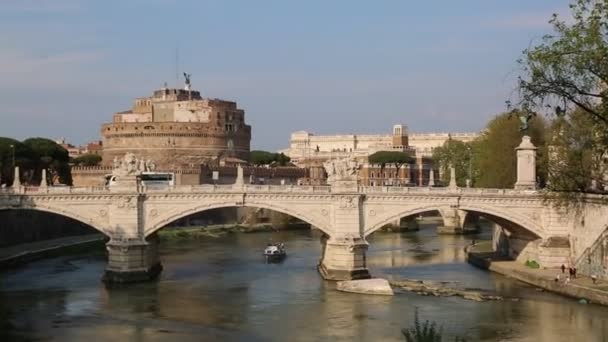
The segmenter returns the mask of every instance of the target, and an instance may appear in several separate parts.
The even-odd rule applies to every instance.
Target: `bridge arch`
[[[97,223],[92,219],[64,209],[56,208],[48,206],[41,205],[31,206],[4,206],[0,205],[0,212],[4,211],[19,210],[30,210],[48,213],[53,214],[74,220],[79,222],[92,228],[108,237],[109,235],[107,231],[102,225]]]
[[[332,234],[327,224],[318,219],[304,213],[270,203],[262,202],[248,202],[242,205],[236,205],[233,203],[218,203],[214,204],[202,203],[194,205],[169,212],[161,218],[152,222],[150,226],[146,225],[144,232],[144,237],[148,237],[169,224],[190,215],[214,209],[223,208],[238,207],[261,208],[271,210],[292,216],[314,226],[325,234],[331,236]]]
[[[448,209],[452,210],[456,209],[469,212],[473,212],[491,219],[496,219],[512,223],[540,238],[545,238],[544,230],[541,225],[526,217],[511,210],[507,210],[500,208],[494,208],[485,206],[471,205],[462,205],[455,208],[449,208],[439,205],[425,205],[412,208],[407,208],[386,217],[382,220],[374,224],[370,227],[365,227],[364,236],[367,237],[384,226],[399,219],[420,214],[427,212],[437,211],[443,215],[442,211]]]

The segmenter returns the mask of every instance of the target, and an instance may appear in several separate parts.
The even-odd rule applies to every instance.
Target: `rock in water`
[[[341,281],[337,283],[337,288],[339,291],[357,293],[365,294],[388,295],[394,295],[393,291],[389,283],[386,279],[376,278],[371,279],[356,280],[346,281]]]

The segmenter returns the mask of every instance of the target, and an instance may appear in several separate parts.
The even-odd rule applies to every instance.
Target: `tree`
[[[578,110],[556,120],[551,127],[551,136],[548,147],[548,188],[553,191],[552,198],[561,205],[567,207],[571,206],[576,207],[584,197],[585,193],[604,191],[608,186],[608,165],[607,161],[608,155],[608,147],[600,142],[604,133],[603,126],[582,111]]]
[[[275,153],[264,151],[259,150],[255,150],[250,152],[250,159],[251,163],[258,166],[263,165],[268,165],[277,164],[281,166],[285,166],[289,163],[291,159],[287,156],[282,153]]]
[[[608,0],[575,0],[570,6],[573,19],[572,23],[561,20],[555,13],[549,22],[553,25],[553,34],[546,35],[539,44],[523,51],[523,57],[518,61],[524,72],[518,82],[520,97],[519,105],[525,109],[541,109],[547,107],[553,108],[556,115],[560,116],[572,109],[578,109],[606,131],[608,127],[608,50]],[[608,144],[608,139],[604,138],[597,143]]]
[[[96,154],[90,153],[86,154],[84,154],[77,157],[73,159],[73,163],[78,166],[98,166],[102,159],[102,157]]]
[[[399,173],[400,167],[404,164],[413,164],[415,161],[413,157],[407,153],[403,152],[395,151],[378,151],[368,156],[368,163],[380,165],[381,171],[382,173],[387,163],[395,165],[397,178],[399,178]]]
[[[439,168],[441,172],[441,180],[444,184],[448,184],[450,179],[450,167],[454,166],[456,173],[456,177],[457,185],[462,186],[466,186],[466,180],[474,174],[471,168],[473,150],[472,149],[472,144],[465,143],[457,140],[448,139],[442,146],[438,147],[433,150],[433,161]]]
[[[515,148],[522,142],[522,134],[519,130],[519,122],[516,117],[518,112],[500,114],[490,121],[481,136],[472,143],[473,155],[474,182],[477,187],[492,188],[513,188],[516,181],[516,173],[517,161]],[[530,122],[528,130],[525,134],[530,136],[533,144],[538,148],[537,175],[542,185],[546,177],[545,148],[545,122],[542,116],[536,116]]]
[[[28,146],[33,153],[33,159],[29,174],[26,178],[26,181],[33,184],[40,182],[41,170],[46,168],[50,174],[50,175],[58,177],[58,182],[65,184],[71,184],[71,175],[69,165],[69,155],[66,149],[49,139],[36,137],[38,138],[29,138],[23,141],[24,145]]]
[[[28,154],[29,148],[18,141],[12,138],[0,137],[0,184],[13,184],[13,179],[14,173],[13,166],[20,164],[17,158],[22,158],[20,157]],[[14,154],[15,161],[13,159],[13,152]]]
[[[572,19],[569,23],[554,15],[550,21],[553,27],[553,33],[545,36],[539,44],[525,51],[523,56],[519,62],[523,69],[523,76],[519,78],[520,106],[524,108],[553,108],[553,112],[558,118],[554,126],[550,149],[549,168],[549,188],[554,191],[547,196],[559,205],[568,207],[572,205],[578,208],[584,203],[584,193],[588,191],[592,180],[603,182],[606,172],[603,160],[608,148],[608,68],[608,0],[573,0],[571,6]]]

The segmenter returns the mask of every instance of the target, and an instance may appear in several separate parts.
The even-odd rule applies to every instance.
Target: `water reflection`
[[[399,330],[411,324],[417,306],[423,319],[432,319],[443,325],[447,335],[467,336],[472,341],[602,341],[607,334],[606,309],[598,306],[578,304],[573,300],[538,291],[521,283],[476,269],[465,263],[463,248],[472,239],[490,238],[489,231],[475,237],[437,236],[432,225],[414,233],[373,234],[367,260],[372,274],[386,277],[428,279],[451,281],[450,286],[472,287],[496,292],[506,297],[520,299],[479,303],[456,298],[426,297],[405,293],[392,297],[355,295],[336,291],[334,283],[321,280],[315,267],[321,254],[320,233],[306,231],[230,235],[214,239],[162,244],[163,272],[158,282],[106,289],[99,280],[105,261],[99,256],[66,257],[43,261],[3,274],[0,286],[0,323],[7,306],[10,310],[9,321],[15,329],[0,328],[0,336],[43,339],[53,341],[113,340],[124,341],[403,341]],[[261,252],[269,240],[285,242],[288,256],[282,264],[267,264]]]

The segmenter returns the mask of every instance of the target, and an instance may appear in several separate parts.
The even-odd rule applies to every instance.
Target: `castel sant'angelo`
[[[218,158],[232,157],[244,160],[249,160],[251,133],[251,127],[245,123],[245,112],[238,108],[235,102],[201,97],[200,92],[191,89],[190,78],[187,74],[184,90],[164,87],[154,91],[152,96],[135,99],[132,109],[114,114],[112,122],[102,125],[101,132],[103,139],[103,166],[111,166],[115,157],[121,158],[127,151],[149,160],[153,160],[160,169],[174,170],[182,168],[197,167],[202,163]]]

